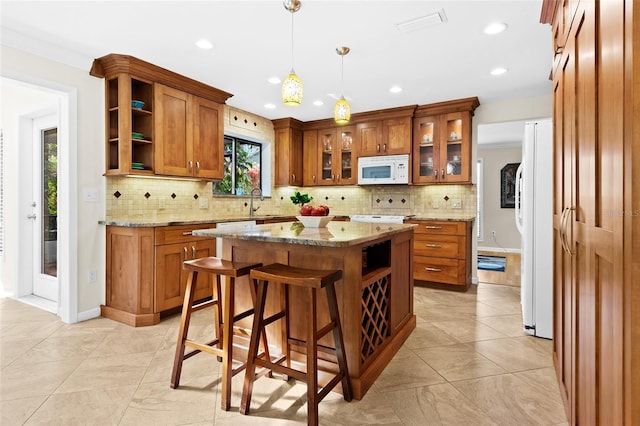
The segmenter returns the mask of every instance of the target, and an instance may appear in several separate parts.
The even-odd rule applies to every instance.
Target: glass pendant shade
[[[296,75],[294,70],[292,69],[290,73],[284,80],[282,84],[282,95],[283,103],[288,106],[298,106],[301,104],[303,97],[303,85],[301,79]]]
[[[346,100],[343,95],[336,103],[334,107],[334,119],[337,124],[346,124],[349,122],[351,113],[350,106]]]

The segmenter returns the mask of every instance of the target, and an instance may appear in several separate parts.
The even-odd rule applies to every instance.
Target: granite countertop
[[[101,220],[97,223],[103,225],[129,227],[157,227],[168,226],[191,225],[212,224],[230,222],[255,220],[258,221],[282,219],[286,219],[295,220],[295,217],[290,215],[260,215],[252,217],[246,216],[223,217],[219,217],[208,219],[182,220],[160,221],[128,220]],[[426,221],[430,220],[437,221],[462,221],[467,222],[475,220],[475,216],[445,217],[441,217],[430,215],[410,215],[405,217],[405,220],[419,220]],[[349,219],[349,215],[336,215],[336,219]]]
[[[324,228],[306,228],[299,222],[285,222],[270,224],[257,225],[239,230],[228,230],[215,228],[209,229],[194,230],[192,235],[216,238],[218,237],[234,239],[282,243],[332,247],[348,247],[411,230],[418,225],[408,224],[388,224],[360,223],[340,221],[332,221]]]

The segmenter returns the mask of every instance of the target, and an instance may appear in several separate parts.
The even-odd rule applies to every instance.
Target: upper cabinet
[[[155,152],[155,173],[165,175],[187,177],[194,177],[206,179],[220,179],[224,178],[223,143],[219,142],[223,139],[223,106],[215,102],[186,93],[161,84],[155,84],[154,89],[156,147]]]
[[[403,154],[410,154],[412,145],[412,118],[415,106],[411,106],[360,114],[357,118],[355,144],[359,156],[369,156]]]
[[[106,175],[160,175],[180,177],[194,177],[209,180],[223,179],[223,105],[232,94],[225,92],[130,56],[117,54],[111,54],[94,60],[90,75],[105,78],[106,100]]]
[[[354,147],[353,140],[355,136],[355,126],[342,126],[318,130],[318,136],[319,168],[321,169],[319,185],[348,185],[355,184],[357,180],[356,164],[357,160],[354,154]]]
[[[302,186],[303,180],[303,139],[302,122],[291,118],[273,120],[275,135],[275,179],[274,186]]]
[[[477,97],[420,106],[416,110],[413,122],[413,183],[471,183],[471,118],[479,103]]]

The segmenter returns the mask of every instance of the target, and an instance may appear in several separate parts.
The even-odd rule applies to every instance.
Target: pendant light
[[[336,103],[334,107],[334,119],[337,124],[346,124],[349,122],[351,113],[350,109],[350,105],[344,97],[343,91],[344,75],[344,56],[348,54],[351,48],[348,47],[343,46],[336,49],[337,54],[341,56],[342,65],[341,78],[341,97]]]
[[[301,104],[303,96],[303,85],[301,79],[296,75],[293,67],[294,47],[294,20],[293,16],[301,7],[301,0],[284,0],[283,4],[286,10],[291,12],[292,21],[291,28],[291,70],[289,74],[284,80],[282,84],[282,98],[285,105],[290,106],[298,106]]]

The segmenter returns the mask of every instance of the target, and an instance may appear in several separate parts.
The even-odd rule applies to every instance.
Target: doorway
[[[5,261],[0,267],[4,294],[56,314],[66,323],[77,323],[77,226],[75,208],[77,204],[76,163],[77,89],[24,76],[15,79],[2,76],[2,114],[3,126],[8,130],[4,133],[5,165],[3,172],[5,206],[13,206],[7,212],[4,225],[4,246],[14,248],[4,253]],[[56,164],[54,173],[52,164],[43,163],[42,139],[48,151],[47,162]],[[43,167],[49,167],[52,176],[34,171]]]

